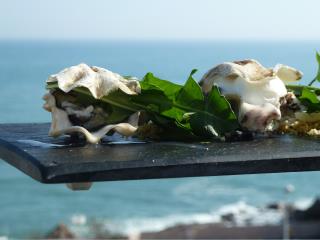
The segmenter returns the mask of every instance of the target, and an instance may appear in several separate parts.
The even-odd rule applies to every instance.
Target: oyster
[[[51,126],[49,131],[49,135],[55,137],[65,134],[81,133],[85,136],[88,142],[92,143],[96,143],[108,133],[112,130],[124,136],[132,136],[137,129],[136,120],[134,124],[126,123],[111,124],[103,126],[96,130],[91,131],[104,123],[104,118],[108,116],[101,108],[90,105],[84,108],[82,108],[72,103],[72,98],[68,99],[68,96],[57,94],[55,97],[55,92],[51,92],[44,95],[43,99],[45,100],[44,109],[51,112],[52,118]],[[120,75],[99,67],[90,67],[85,64],[80,64],[78,65],[67,68],[57,74],[51,75],[47,81],[47,83],[57,82],[59,89],[66,93],[67,93],[78,87],[84,87],[88,89],[94,98],[99,99],[119,89],[127,94],[132,95],[140,93],[140,87],[139,82],[135,79],[126,79]],[[62,99],[59,107],[56,101]],[[136,114],[130,119],[137,119]],[[73,123],[72,118],[75,119],[76,124]]]
[[[200,84],[204,93],[208,93],[214,84],[220,88],[221,92],[231,103],[234,110],[238,115],[238,119],[242,127],[246,128],[250,131],[258,131],[263,132],[272,129],[272,124],[274,120],[279,120],[281,117],[280,105],[281,107],[281,99],[285,99],[285,97],[288,93],[284,81],[294,81],[299,80],[302,76],[301,72],[291,67],[285,65],[279,64],[272,68],[264,68],[257,60],[246,60],[224,63],[217,66],[208,71],[201,79]]]

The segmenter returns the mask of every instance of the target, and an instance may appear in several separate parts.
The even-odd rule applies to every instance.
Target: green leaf
[[[194,80],[193,75],[197,70],[195,68],[190,74],[185,84],[179,91],[176,97],[175,102],[176,104],[181,105],[186,105],[192,108],[199,108],[199,109],[203,108],[204,95],[203,94],[201,88],[198,83]]]
[[[314,90],[311,90],[307,88],[303,88],[302,91],[301,95],[298,99],[300,100],[303,105],[307,107],[307,112],[315,112],[320,111],[320,101],[317,95]]]
[[[316,58],[318,65],[318,69],[317,74],[313,80],[307,85],[310,86],[316,81],[320,82],[320,55],[317,51],[316,54]]]
[[[166,80],[161,79],[156,77],[151,73],[149,71],[149,74],[148,72],[140,83],[142,91],[145,90],[149,90],[154,89],[162,91],[164,95],[166,95],[169,99],[173,99],[174,98],[176,93],[182,88],[182,86]]]
[[[308,89],[304,88],[302,91],[302,93],[300,99],[303,100],[308,100],[308,102],[313,103],[319,103],[319,99],[318,99],[316,94],[312,91]]]
[[[311,113],[312,112],[320,112],[320,88],[312,87],[314,86],[294,85],[287,85],[287,90],[293,92],[298,99],[301,103],[303,105],[306,107],[307,112]]]
[[[218,87],[214,86],[208,96],[208,98],[206,106],[206,110],[213,113],[223,119],[233,121],[231,122],[237,121],[237,117],[231,109],[230,103],[226,100],[226,98],[222,95],[221,94]]]
[[[163,91],[157,89],[149,88],[148,90],[144,89],[142,89],[140,94],[133,96],[132,96],[131,100],[132,100],[134,104],[138,104],[140,106],[144,109],[156,111],[159,113],[163,112],[171,108],[172,106],[172,100],[171,100],[165,95]],[[157,106],[157,109],[155,109],[155,106]]]
[[[316,77],[316,78],[320,83],[320,55],[317,51],[316,53],[316,57],[318,65],[318,69]]]
[[[220,93],[218,87],[214,86],[209,94],[205,103],[205,112],[197,112],[190,117],[190,123],[193,130],[195,134],[206,137],[216,137],[221,136],[228,132],[231,132],[235,130],[240,128],[237,118],[232,110],[230,105],[228,101]]]

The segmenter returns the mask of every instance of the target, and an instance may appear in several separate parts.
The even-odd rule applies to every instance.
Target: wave
[[[142,233],[140,232],[160,231],[166,228],[181,224],[195,224],[218,223],[224,222],[229,225],[236,226],[250,226],[273,225],[278,224],[282,221],[283,213],[281,210],[268,208],[269,207],[259,207],[247,204],[245,201],[240,201],[230,204],[224,205],[219,208],[211,210],[205,213],[183,214],[177,214],[160,217],[129,218],[123,219],[101,219],[87,220],[87,216],[79,214],[71,216],[71,223],[70,227],[74,232],[80,236],[94,236],[94,231],[116,234],[132,235]],[[311,205],[314,199],[302,198],[293,203],[294,206],[300,209],[306,209]]]
[[[315,199],[311,198],[303,198],[296,200],[293,204],[294,208],[301,210],[305,210],[310,207],[313,203]]]

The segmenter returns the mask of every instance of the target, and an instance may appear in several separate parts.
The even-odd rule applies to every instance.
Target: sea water
[[[172,179],[109,182],[95,183],[90,191],[80,192],[72,192],[63,185],[44,185],[35,181],[4,162],[0,160],[0,236],[21,237],[41,236],[61,222],[66,224],[80,235],[88,236],[97,229],[123,233],[129,233],[147,230],[159,230],[178,223],[207,222],[217,222],[221,214],[232,212],[240,216],[244,213],[258,223],[276,222],[278,218],[277,214],[271,212],[261,215],[258,208],[274,201],[289,201],[306,206],[319,195],[320,173],[315,172],[272,174]],[[45,79],[66,67],[84,62],[90,65],[100,66],[124,75],[130,75],[141,78],[148,72],[152,72],[158,77],[181,83],[185,81],[193,68],[199,69],[194,78],[199,79],[211,67],[224,61],[250,58],[259,60],[263,65],[271,67],[278,63],[282,63],[295,67],[305,73],[302,83],[306,84],[313,78],[317,70],[315,51],[320,48],[320,42],[219,42],[201,41],[195,42],[185,41],[165,42],[95,41],[87,42],[79,41],[1,41],[0,46],[0,123],[45,122],[50,121],[50,114],[43,110],[41,98],[45,91]],[[294,193],[288,194],[283,190],[289,183],[295,187]]]

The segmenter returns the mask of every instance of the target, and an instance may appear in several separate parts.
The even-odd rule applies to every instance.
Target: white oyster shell
[[[81,64],[67,68],[56,74],[50,76],[47,81],[48,83],[53,82],[57,82],[60,89],[66,93],[77,87],[84,87],[88,88],[91,93],[94,97],[98,99],[109,94],[110,92],[115,91],[119,89],[127,94],[133,95],[134,94],[140,93],[140,86],[138,80],[128,80],[116,73],[114,73],[106,69],[94,66],[90,67],[82,62]]]
[[[120,75],[103,68],[97,67],[90,67],[83,63],[78,65],[67,68],[56,74],[50,76],[46,83],[57,82],[59,89],[67,93],[77,87],[85,87],[90,91],[94,98],[98,99],[108,95],[110,93],[119,89],[127,94],[132,95],[140,93],[140,87],[139,82],[135,79],[126,79]],[[46,101],[43,108],[52,113],[52,120],[51,127],[48,135],[55,137],[65,134],[77,132],[82,133],[90,143],[98,143],[109,131],[113,130],[124,136],[132,136],[138,128],[128,123],[123,123],[107,125],[92,133],[85,128],[80,126],[73,126],[69,119],[68,115],[72,114],[78,117],[90,118],[94,109],[92,105],[84,109],[74,110],[77,108],[72,103],[64,102],[62,104],[65,110],[61,109],[56,106],[55,96],[49,93],[42,98]]]
[[[49,136],[57,137],[63,134],[66,134],[78,132],[83,134],[86,138],[88,142],[93,143],[98,143],[109,131],[113,130],[118,133],[124,136],[131,136],[137,131],[137,127],[132,125],[128,123],[124,123],[114,124],[107,125],[98,130],[94,132],[89,131],[83,127],[79,126],[73,126],[68,117],[68,113],[65,111],[57,107],[56,104],[55,98],[52,94],[48,93],[42,98],[46,101],[43,107],[48,111],[51,112],[52,118],[51,126],[49,132]]]
[[[272,121],[281,118],[280,105],[280,98],[284,97],[288,92],[283,81],[294,81],[299,80],[302,76],[301,72],[291,67],[280,64],[276,65],[273,69],[265,68],[256,60],[249,59],[240,61],[222,63],[211,69],[203,76],[200,82],[204,93],[208,93],[214,85],[218,86],[223,94],[228,98],[234,98],[239,101],[238,118],[242,126],[252,131],[264,131],[269,128]]]

